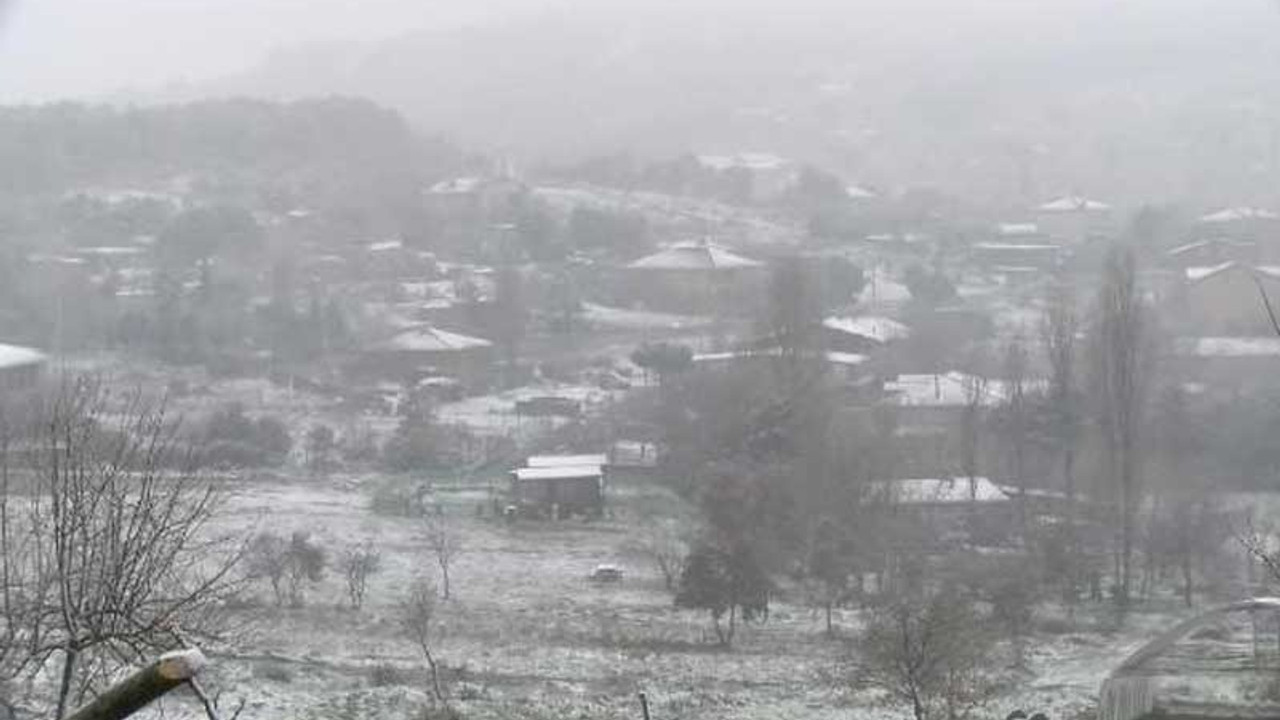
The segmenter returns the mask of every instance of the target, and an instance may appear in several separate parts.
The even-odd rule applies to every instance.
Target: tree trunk
[[[731,605],[729,611],[729,623],[726,641],[725,644],[727,646],[732,644],[736,629],[736,605]]]
[[[65,716],[75,672],[75,665],[79,653],[77,649],[70,646],[64,649],[63,665],[60,680],[55,719],[60,720]]]
[[[450,588],[449,563],[442,561],[440,565],[442,573],[442,598],[446,600],[450,599]]]
[[[825,604],[825,630],[827,637],[834,637],[833,616],[833,602],[829,597]]]
[[[124,680],[109,688],[90,703],[71,714],[66,720],[121,720],[133,714],[168,692],[183,684],[193,680],[205,665],[205,658],[199,650],[193,649],[166,654],[153,664],[132,674]]]
[[[423,652],[428,665],[431,678],[433,694],[438,702],[442,704],[446,704],[446,700],[440,680],[438,665],[429,649],[424,647]]]
[[[1193,562],[1192,553],[1189,547],[1185,547],[1183,552],[1182,563],[1183,585],[1183,597],[1185,606],[1189,608],[1193,606]]]

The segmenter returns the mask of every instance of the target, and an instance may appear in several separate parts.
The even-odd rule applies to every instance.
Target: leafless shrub
[[[438,661],[433,653],[435,616],[437,605],[436,587],[428,580],[419,578],[411,587],[407,595],[400,603],[400,622],[410,641],[414,643],[428,665],[432,694],[436,701],[442,705],[447,705],[446,695],[443,688]]]
[[[426,540],[441,573],[441,598],[448,600],[451,596],[451,585],[450,570],[455,559],[464,552],[461,536],[454,520],[439,509],[434,513],[428,513],[424,521]]]
[[[328,560],[325,550],[313,542],[308,533],[297,531],[287,540],[273,533],[262,533],[255,537],[249,547],[247,559],[248,567],[251,577],[269,580],[277,605],[282,605],[287,601],[292,607],[301,607],[305,602],[305,587],[323,580]]]
[[[381,554],[371,540],[367,540],[363,543],[349,548],[344,551],[340,560],[340,568],[346,583],[348,597],[354,610],[362,607],[366,592],[369,578],[381,570]]]
[[[861,638],[862,664],[860,679],[866,684],[884,691],[890,702],[908,706],[916,720],[962,720],[984,705],[995,692],[995,683],[986,668],[993,644],[972,604],[960,593],[940,592],[928,598],[904,597],[895,598],[875,609]]]

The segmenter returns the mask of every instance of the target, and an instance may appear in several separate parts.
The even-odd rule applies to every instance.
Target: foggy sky
[[[456,26],[538,5],[541,0],[239,0],[10,0],[0,31],[0,101],[33,100],[112,93],[118,90],[146,88],[169,82],[203,79],[249,68],[273,48],[317,40],[381,38],[414,29]]]
[[[1087,35],[1117,23],[1132,23],[1134,44],[1143,45],[1145,34],[1220,28],[1225,24],[1255,25],[1264,14],[1280,28],[1280,13],[1266,0],[642,0],[8,0],[8,11],[0,28],[0,102],[106,95],[123,90],[149,89],[166,83],[201,80],[252,68],[272,49],[319,40],[365,40],[399,35],[413,30],[450,27],[534,12],[544,8],[576,6],[609,22],[611,15],[693,11],[690,6],[730,20],[755,11],[758,16],[794,17],[800,13],[838,13],[844,21],[864,22],[915,37],[924,32],[930,39],[915,48],[964,37],[964,47],[1006,42],[1036,42],[1057,35]]]

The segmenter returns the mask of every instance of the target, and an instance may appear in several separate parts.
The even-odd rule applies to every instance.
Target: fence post
[[[123,680],[109,688],[87,705],[70,714],[65,720],[123,720],[173,689],[195,678],[206,664],[204,656],[197,648],[167,653],[148,666],[135,672]]]
[[[641,705],[643,720],[650,720],[650,713],[647,695],[644,691],[639,693],[639,698]]]

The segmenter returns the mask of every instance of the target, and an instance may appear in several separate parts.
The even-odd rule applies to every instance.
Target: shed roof
[[[526,461],[526,467],[531,468],[562,467],[593,466],[597,468],[608,464],[608,456],[604,454],[580,454],[576,455],[538,455],[530,456]]]
[[[512,473],[517,481],[547,480],[556,479],[585,479],[602,477],[602,469],[598,466],[580,465],[572,466],[530,467],[513,469]]]
[[[720,245],[705,240],[676,243],[665,249],[631,263],[629,267],[634,269],[694,271],[711,271],[761,267],[762,263],[736,254]]]

